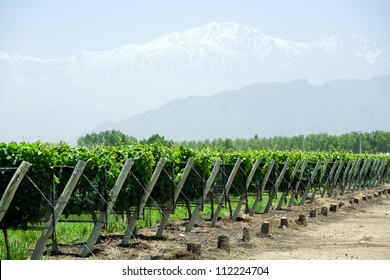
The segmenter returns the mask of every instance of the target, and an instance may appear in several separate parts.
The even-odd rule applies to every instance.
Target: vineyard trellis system
[[[80,254],[83,258],[90,255],[110,215],[127,215],[127,225],[120,245],[126,245],[131,238],[136,238],[137,221],[144,215],[146,209],[157,209],[161,214],[161,220],[154,238],[162,238],[170,217],[179,204],[187,208],[188,221],[185,231],[191,231],[206,203],[211,206],[210,226],[216,227],[223,206],[230,211],[230,218],[237,221],[242,211],[252,216],[258,213],[268,213],[272,208],[279,209],[307,203],[313,203],[318,196],[336,197],[357,191],[374,188],[390,181],[390,155],[353,154],[338,152],[331,153],[291,151],[287,152],[271,151],[220,151],[208,149],[194,150],[184,147],[169,148],[159,145],[141,145],[117,147],[96,147],[92,148],[74,147],[63,144],[53,145],[38,143],[0,143],[0,225],[6,237],[6,229],[30,229],[41,225],[42,234],[30,258],[40,260],[49,239],[56,241],[56,226],[62,216],[91,214],[92,220],[72,220],[67,222],[93,222],[93,229]]]

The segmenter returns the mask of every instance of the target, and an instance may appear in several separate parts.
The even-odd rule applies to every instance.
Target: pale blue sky
[[[365,36],[384,38],[390,38],[390,0],[344,0],[329,0],[325,1],[301,0],[292,1],[282,0],[196,0],[146,0],[142,1],[102,0],[0,0],[0,51],[15,52],[25,55],[48,58],[66,56],[85,50],[106,50],[130,43],[140,44],[172,31],[182,32],[188,29],[206,24],[212,21],[223,22],[235,22],[251,26],[263,33],[288,40],[308,41],[333,35],[355,33]]]

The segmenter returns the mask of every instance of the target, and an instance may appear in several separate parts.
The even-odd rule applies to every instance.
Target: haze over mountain
[[[286,83],[253,84],[240,89],[224,92],[210,96],[193,96],[172,101],[158,109],[143,113],[116,123],[107,124],[97,130],[117,129],[141,139],[146,138],[156,132],[170,139],[179,140],[197,140],[221,138],[250,138],[256,135],[260,137],[268,137],[278,135],[287,135],[287,136],[326,132],[333,134],[341,134],[347,131],[366,131],[381,130],[388,131],[390,127],[390,75],[373,78],[369,80],[335,80],[319,86],[313,86],[305,80],[298,80]]]
[[[253,28],[233,23],[219,23],[213,22],[204,26],[192,29],[182,33],[170,33],[142,45],[130,44],[102,52],[82,52],[69,57],[52,59],[35,58],[13,53],[0,52],[0,141],[19,140],[34,140],[38,137],[48,141],[73,138],[106,121],[119,120],[156,108],[172,100],[189,96],[209,95],[228,90],[240,88],[253,83],[286,82],[298,79],[307,79],[310,83],[317,85],[336,79],[365,79],[384,74],[390,74],[390,41],[374,41],[354,34],[347,36],[335,36],[311,42],[298,42],[288,41],[262,34]],[[326,131],[327,126],[318,130]],[[241,102],[246,102],[244,96]],[[308,88],[314,87],[308,84]]]

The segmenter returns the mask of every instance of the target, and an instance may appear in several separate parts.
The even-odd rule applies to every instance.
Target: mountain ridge
[[[282,135],[287,136],[325,132],[333,134],[340,134],[350,131],[357,131],[390,130],[390,113],[385,109],[390,107],[389,93],[390,89],[390,75],[382,75],[371,79],[363,80],[337,80],[326,83],[321,86],[314,86],[304,79],[285,83],[252,84],[240,89],[223,92],[210,96],[192,96],[171,101],[157,109],[146,112],[94,130],[117,129],[140,139],[148,137],[157,132],[169,139],[180,141],[187,140],[199,140],[219,138],[249,138],[254,136],[267,137]]]
[[[4,52],[0,52],[0,104],[7,104],[0,108],[0,131],[4,131],[3,139],[26,138],[58,139],[73,138],[81,133],[108,121],[117,121],[150,110],[157,108],[171,100],[192,95],[197,96],[202,95],[207,96],[220,92],[240,88],[253,83],[286,82],[304,78],[316,86],[335,79],[364,79],[384,74],[390,74],[390,40],[371,40],[357,35],[337,36],[306,42],[296,42],[273,37],[262,33],[251,27],[233,23],[212,23],[185,31],[166,34],[142,44],[129,44],[105,51],[84,51],[68,57],[51,59],[37,58]],[[39,131],[32,135],[34,127],[24,123],[25,117],[39,126]],[[55,125],[48,122],[54,117],[63,129],[59,133]],[[77,115],[81,113],[87,117],[80,119]]]

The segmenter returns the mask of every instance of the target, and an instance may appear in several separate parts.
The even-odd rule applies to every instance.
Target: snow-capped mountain
[[[142,45],[130,44],[102,52],[84,51],[69,57],[52,59],[36,58],[13,53],[0,52],[0,131],[11,122],[5,120],[22,111],[41,125],[48,116],[58,118],[61,124],[70,119],[73,125],[77,119],[78,129],[68,128],[67,133],[78,133],[104,121],[121,119],[158,107],[173,99],[193,95],[209,95],[214,93],[237,88],[256,82],[283,82],[304,78],[314,84],[320,84],[333,79],[364,79],[379,75],[390,73],[390,41],[373,41],[354,34],[346,37],[337,36],[309,42],[294,42],[272,37],[261,33],[254,28],[234,23],[211,23],[181,33],[169,33]],[[73,118],[74,112],[83,112],[87,119]]]

